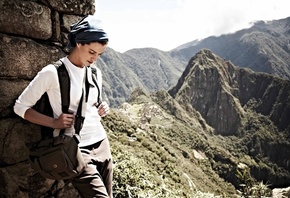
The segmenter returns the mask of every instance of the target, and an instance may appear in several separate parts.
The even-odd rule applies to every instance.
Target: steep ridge
[[[241,126],[241,122],[244,115],[244,105],[249,106],[256,112],[269,117],[281,131],[289,128],[290,124],[287,119],[290,117],[290,85],[289,81],[281,79],[262,73],[256,73],[248,69],[239,68],[215,55],[210,51],[205,49],[198,53],[190,60],[188,65],[175,87],[168,92],[176,99],[183,104],[190,103],[193,108],[197,109],[210,125],[214,127],[219,134],[228,135],[237,135],[238,128]]]
[[[217,36],[212,36],[199,41],[199,42],[194,41],[183,45],[185,47],[178,47],[171,51],[172,56],[177,57],[183,60],[188,60],[196,53],[203,48],[209,49],[213,52],[221,57],[231,61],[238,66],[250,68],[255,71],[269,73],[286,79],[290,79],[290,17],[284,19],[269,21],[257,21],[251,28],[238,31],[236,33]]]

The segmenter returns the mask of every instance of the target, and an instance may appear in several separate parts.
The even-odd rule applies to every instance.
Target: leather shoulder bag
[[[89,94],[86,94],[86,82],[87,75],[85,74],[83,85],[82,94],[78,107],[77,113],[76,113],[74,126],[75,130],[75,134],[72,136],[68,136],[64,134],[65,130],[61,130],[59,136],[47,138],[46,139],[42,138],[39,142],[32,144],[29,150],[29,160],[31,165],[33,169],[39,172],[43,177],[51,179],[58,180],[70,179],[80,174],[86,165],[78,145],[79,141],[78,136],[85,118],[86,104],[87,99],[83,99]],[[61,89],[67,89],[67,85],[61,81],[62,75],[60,71],[58,71],[59,76],[61,93],[62,97],[62,109],[63,113],[67,113],[69,104],[69,97],[67,93],[63,95],[64,91]],[[62,63],[62,67],[66,70],[61,72],[67,72],[64,65]],[[66,83],[70,83],[69,79]]]

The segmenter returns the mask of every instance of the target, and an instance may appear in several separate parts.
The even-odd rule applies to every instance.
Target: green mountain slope
[[[180,76],[186,64],[172,58],[168,52],[164,52],[156,49],[141,49],[128,51],[125,53],[119,53],[110,48],[109,47],[97,62],[97,66],[102,70],[104,82],[104,98],[110,102],[111,106],[116,107],[126,101],[135,88],[140,87],[148,93],[152,91],[163,89],[167,89],[175,84]]]
[[[214,152],[226,153],[223,148],[217,146],[211,147],[207,139],[208,134],[211,128],[207,126],[203,129],[201,125],[193,126],[189,123],[199,123],[195,118],[191,118],[192,122],[188,121],[189,126],[184,122],[171,116],[168,112],[150,99],[144,100],[144,95],[141,103],[137,102],[125,103],[119,108],[113,111],[104,121],[107,130],[111,141],[113,155],[115,159],[115,181],[114,186],[117,197],[128,197],[128,193],[131,192],[134,198],[138,195],[142,197],[193,197],[200,192],[220,195],[224,195],[228,196],[236,192],[232,184],[227,182],[215,172],[211,164],[211,159]],[[165,96],[170,100],[170,96],[164,92]],[[184,113],[183,116],[190,117]]]

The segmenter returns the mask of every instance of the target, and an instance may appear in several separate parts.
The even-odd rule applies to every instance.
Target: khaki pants
[[[112,169],[112,159],[111,155],[109,142],[107,138],[93,145],[82,147],[81,148],[82,153],[86,162],[88,162],[83,172],[77,177],[72,179],[72,183],[79,193],[81,197],[86,198],[113,198],[112,187],[113,170]]]

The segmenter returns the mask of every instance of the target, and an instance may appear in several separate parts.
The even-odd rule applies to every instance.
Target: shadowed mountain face
[[[277,20],[266,22],[261,21],[254,24],[251,28],[242,30],[232,34],[224,35],[217,37],[212,36],[197,42],[196,40],[179,47],[171,51],[172,56],[177,57],[183,60],[189,60],[195,53],[204,48],[210,49],[214,53],[227,60],[229,60],[238,66],[250,68],[255,71],[269,73],[286,79],[290,79],[290,17],[285,19]]]
[[[199,111],[208,123],[216,129],[217,133],[224,135],[238,135],[238,130],[242,123],[243,118],[245,115],[245,108],[250,108],[254,111],[268,117],[278,128],[281,131],[289,129],[290,124],[288,120],[290,116],[290,85],[289,81],[278,78],[262,73],[255,73],[248,69],[239,68],[215,55],[208,50],[203,50],[192,58],[175,87],[168,92],[178,101],[184,105],[190,104],[194,108]]]

